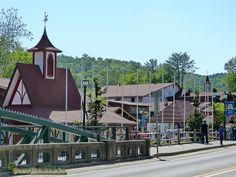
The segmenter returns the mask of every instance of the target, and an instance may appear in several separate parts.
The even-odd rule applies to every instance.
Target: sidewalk
[[[158,147],[159,155],[160,156],[168,156],[180,154],[186,153],[199,151],[204,150],[212,149],[216,148],[220,148],[221,147],[219,139],[218,141],[213,141],[208,144],[195,143],[178,145],[170,145],[160,146]],[[232,146],[236,146],[236,141],[223,141],[224,147]],[[150,154],[152,157],[156,156],[157,150],[156,146],[152,146],[150,150]]]

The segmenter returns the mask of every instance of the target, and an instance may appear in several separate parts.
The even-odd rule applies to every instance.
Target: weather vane
[[[43,19],[44,23],[44,27],[46,28],[46,23],[48,20],[48,14],[47,16],[45,11],[44,14],[44,21]]]

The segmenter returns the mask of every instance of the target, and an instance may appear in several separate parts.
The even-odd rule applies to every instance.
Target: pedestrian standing
[[[236,141],[236,124],[234,124],[233,129],[233,140]]]
[[[220,127],[218,131],[219,132],[220,142],[221,146],[223,146],[224,133],[224,129],[223,125],[220,125]]]
[[[202,144],[204,144],[204,139],[206,139],[206,144],[208,144],[208,126],[206,122],[205,120],[201,126],[200,131],[201,129],[201,136]]]

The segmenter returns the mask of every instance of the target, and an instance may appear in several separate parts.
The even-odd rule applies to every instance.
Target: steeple
[[[206,84],[212,85],[211,84],[211,83],[207,74],[206,80]]]
[[[45,26],[43,34],[40,40],[36,46],[27,50],[30,52],[40,51],[47,50],[53,51],[58,53],[63,52],[55,47],[54,46],[50,41],[47,35],[46,28]]]
[[[32,52],[33,58],[32,64],[35,65],[39,65],[40,69],[42,74],[45,79],[55,79],[56,75],[57,61],[57,53],[61,53],[62,51],[56,48],[50,41],[47,35],[46,28],[46,23],[48,19],[48,14],[47,16],[45,12],[44,17],[44,31],[42,36],[40,40],[35,47],[28,49],[29,52]]]
[[[207,74],[206,79],[204,84],[205,88],[206,93],[207,92],[211,92],[211,83],[209,78]]]

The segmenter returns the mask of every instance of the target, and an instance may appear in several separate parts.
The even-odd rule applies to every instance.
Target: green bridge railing
[[[4,108],[0,108],[0,117],[5,119],[17,121],[26,123],[31,124],[43,126],[48,127],[55,129],[72,134],[79,136],[82,136],[96,140],[98,135],[74,126],[72,126],[59,122],[52,121],[51,119],[44,118],[31,115],[20,112],[15,111]],[[101,137],[101,140],[105,139]]]

